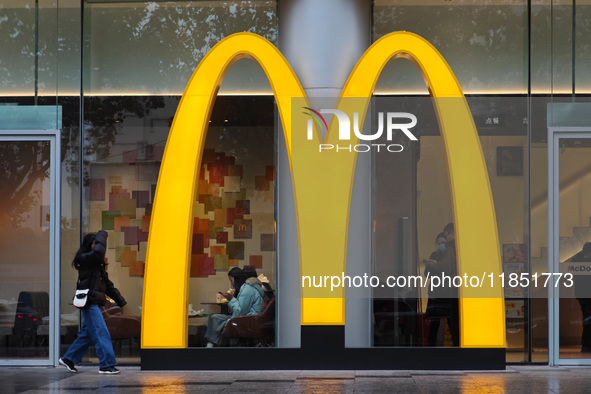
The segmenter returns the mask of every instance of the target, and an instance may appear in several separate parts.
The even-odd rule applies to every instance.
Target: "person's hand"
[[[225,298],[229,301],[233,298],[234,298],[233,294],[229,292],[223,292],[225,293],[221,293],[224,298]]]

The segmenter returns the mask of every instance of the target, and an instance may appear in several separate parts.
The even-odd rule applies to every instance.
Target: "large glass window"
[[[219,292],[234,292],[240,299],[239,278],[232,284],[229,277],[236,267],[246,271],[250,270],[253,277],[259,276],[263,282],[268,281],[269,289],[275,289],[276,268],[275,251],[275,211],[274,207],[275,149],[274,106],[272,97],[222,97],[218,99],[208,132],[198,184],[197,196],[195,204],[191,269],[190,310],[190,346],[206,346],[205,331],[210,315],[232,313],[227,301]],[[263,312],[268,306],[264,324],[254,325],[249,322],[228,322],[218,345],[257,345],[274,346],[274,310],[273,293],[267,292],[267,298],[263,300]]]
[[[444,56],[457,78],[465,93],[522,94],[528,92],[528,17],[527,1],[513,0],[500,2],[484,0],[444,2],[401,0],[375,0],[373,16],[373,36],[375,40],[392,31],[407,31],[415,33],[428,40]],[[401,93],[426,93],[426,88],[419,74],[410,62],[400,61],[389,64],[385,69],[376,88],[376,94]]]
[[[53,317],[50,313],[51,248],[50,239],[50,206],[55,203],[51,198],[50,184],[51,152],[50,141],[36,141],[28,139],[12,140],[4,136],[0,136],[0,166],[3,170],[0,180],[0,203],[2,207],[0,214],[0,336],[4,342],[0,348],[0,359],[49,359],[49,326]]]
[[[479,136],[488,172],[496,211],[503,268],[505,272],[529,272],[528,157],[528,9],[525,1],[495,2],[488,1],[441,3],[394,0],[375,0],[374,5],[373,40],[393,31],[410,31],[428,40],[445,58],[465,93]],[[390,107],[418,114],[416,130],[419,140],[408,144],[408,149],[398,154],[378,154],[374,156],[375,209],[374,256],[375,272],[391,275],[428,274],[435,265],[424,261],[437,260],[439,244],[454,246],[453,237],[448,226],[454,219],[449,186],[446,152],[426,86],[415,66],[405,59],[396,59],[386,66],[376,88],[376,95],[391,97]],[[374,346],[459,346],[457,296],[435,294],[425,289],[412,293],[381,290],[374,293]],[[526,361],[529,354],[527,315],[530,306],[526,293],[506,292],[507,361]]]
[[[0,5],[0,32],[3,42],[3,49],[0,55],[0,96],[28,96],[36,99],[40,96],[53,96],[55,105],[55,98],[57,90],[58,29],[56,4],[51,0],[29,1],[8,0],[4,1]]]
[[[124,315],[137,317],[124,333],[110,333],[121,346],[114,347],[124,361],[138,362],[141,308],[144,269],[152,205],[166,141],[183,90],[201,59],[217,42],[233,33],[245,31],[256,32],[275,43],[277,36],[276,5],[273,1],[113,2],[86,1],[84,11],[84,164],[83,168],[84,204],[83,228],[86,233],[105,229],[109,233],[107,257],[110,277],[128,301],[127,305],[106,320],[119,318]],[[209,314],[229,312],[217,293],[229,290],[228,272],[234,267],[251,267],[268,279],[271,287],[275,286],[274,188],[275,146],[274,107],[272,96],[261,95],[271,89],[261,68],[253,61],[241,60],[232,67],[224,80],[213,110],[203,154],[195,205],[190,277],[189,312],[189,346],[206,346],[204,336]],[[223,345],[274,343],[274,331],[266,329],[266,337],[247,341],[228,338]],[[274,313],[270,318],[271,329],[274,325]]]
[[[97,1],[85,1],[84,33],[85,37],[85,68],[84,73],[85,95],[119,95],[158,94],[177,95],[181,93],[200,60],[221,39],[237,32],[251,32],[259,34],[272,42],[277,40],[276,1],[155,1],[151,2]],[[268,84],[261,69],[250,61],[241,61],[230,70],[221,90],[222,94],[248,94],[268,92]]]
[[[78,174],[77,167],[79,107],[78,95],[79,91],[79,2],[68,0],[59,2],[51,1],[17,1],[7,0],[0,3],[0,36],[2,40],[2,50],[0,54],[0,104],[3,110],[1,129],[29,132],[36,129],[62,129],[60,159],[62,164],[61,185],[57,185],[61,190],[63,206],[61,219],[62,261],[71,261],[72,254],[78,244]],[[26,341],[43,347],[46,354],[49,340],[49,323],[48,308],[54,306],[52,299],[47,298],[39,310],[41,325],[37,331],[29,329],[28,333],[38,337],[23,340],[21,329],[18,336],[11,337],[15,320],[15,307],[18,303],[20,291],[14,292],[21,280],[23,293],[32,292],[41,294],[36,301],[43,299],[51,285],[49,266],[40,260],[31,260],[29,251],[16,260],[18,264],[42,265],[41,271],[32,270],[20,272],[13,277],[16,287],[6,284],[2,298],[8,303],[0,307],[5,311],[2,325],[6,325],[0,346],[23,345]],[[75,279],[71,280],[66,276],[60,311],[62,315],[60,332],[62,343],[67,343],[75,336],[71,326],[79,320],[71,315],[74,308],[68,307]],[[37,192],[42,173],[34,173],[18,187],[34,186],[33,190]],[[34,168],[33,164],[42,157],[33,155],[30,150],[22,149],[22,159]],[[32,208],[36,203],[46,209],[46,204],[29,197],[22,203]],[[9,205],[3,204],[3,214],[9,214]],[[45,285],[40,285],[39,280],[45,274]],[[22,199],[22,193],[13,197]],[[34,228],[32,221],[26,227]],[[36,237],[40,236],[35,228]],[[16,186],[5,184],[9,188]]]

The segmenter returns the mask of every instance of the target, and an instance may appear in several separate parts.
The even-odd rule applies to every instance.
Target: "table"
[[[202,302],[201,305],[216,305],[220,307],[221,314],[230,314],[228,304],[229,306],[229,302],[216,303],[212,303]]]

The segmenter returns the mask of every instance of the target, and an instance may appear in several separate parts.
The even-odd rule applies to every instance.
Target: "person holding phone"
[[[222,334],[229,319],[236,316],[249,315],[261,313],[264,308],[263,298],[264,294],[260,280],[252,276],[250,271],[245,272],[236,266],[227,273],[233,291],[223,292],[219,293],[229,301],[230,315],[218,314],[214,314],[209,317],[205,338],[208,340],[207,347],[212,347],[221,344]]]

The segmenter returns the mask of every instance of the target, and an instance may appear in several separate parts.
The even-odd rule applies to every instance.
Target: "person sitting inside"
[[[275,297],[275,293],[270,284],[266,278],[266,276],[263,281],[259,275],[259,280],[262,282],[261,285],[264,292],[263,301],[264,299],[264,307],[266,308]]]
[[[229,301],[229,307],[232,315],[214,314],[209,317],[205,338],[208,340],[207,347],[212,347],[221,344],[222,336],[224,330],[227,323],[232,317],[257,314],[261,313],[264,308],[263,298],[264,292],[259,281],[256,276],[251,276],[250,272],[245,273],[242,269],[235,267],[227,273],[233,290],[221,294]]]

